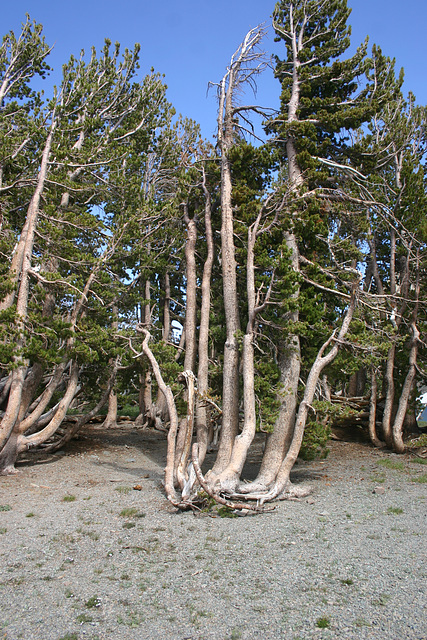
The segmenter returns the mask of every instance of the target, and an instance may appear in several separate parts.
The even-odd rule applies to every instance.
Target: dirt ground
[[[328,459],[296,464],[292,481],[311,485],[314,493],[300,502],[281,502],[272,514],[231,519],[179,513],[167,502],[161,489],[167,442],[163,433],[135,429],[131,423],[109,430],[92,425],[84,435],[54,455],[29,454],[18,463],[19,475],[0,478],[0,637],[4,640],[158,639],[183,640],[219,640],[328,638],[427,639],[425,584],[426,496],[427,475],[423,459],[410,454],[398,456],[358,443],[331,442]],[[244,478],[253,479],[262,453],[262,439],[258,440],[244,472]]]

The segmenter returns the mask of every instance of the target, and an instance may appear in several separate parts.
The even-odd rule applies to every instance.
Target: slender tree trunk
[[[170,426],[168,434],[168,442],[167,457],[165,473],[165,489],[168,500],[173,504],[178,504],[179,502],[174,485],[174,471],[175,453],[176,439],[178,427],[178,416],[172,391],[168,385],[166,385],[161,374],[160,368],[148,344],[151,336],[145,328],[141,328],[140,330],[145,336],[143,343],[143,351],[147,357],[153,370],[158,385],[165,397],[167,402],[170,419]]]
[[[374,369],[372,367],[371,376],[371,391],[370,400],[369,423],[369,434],[371,442],[375,447],[381,447],[384,445],[378,437],[376,431],[376,419],[377,397],[377,377]]]
[[[112,428],[117,426],[117,418],[118,402],[117,397],[114,386],[113,386],[109,392],[108,397],[108,408],[107,415],[103,423],[103,428]],[[117,332],[118,328],[118,307],[114,304],[112,308],[113,320],[111,325],[114,332]],[[110,364],[116,372],[117,369],[117,361],[111,358]],[[116,373],[114,377],[116,380]]]
[[[196,401],[196,411],[195,418],[197,434],[199,465],[203,463],[207,451],[209,435],[209,422],[207,404],[205,399],[207,395],[209,382],[208,374],[209,368],[209,358],[208,354],[209,342],[209,326],[211,283],[211,279],[214,256],[214,247],[211,217],[211,207],[212,207],[210,195],[206,185],[206,176],[203,168],[203,187],[205,198],[205,231],[207,250],[207,256],[204,266],[201,287],[202,300],[201,302],[199,335],[198,352],[198,393]]]
[[[170,305],[171,292],[170,285],[170,280],[169,275],[166,271],[165,278],[165,295],[163,309],[163,325],[162,334],[164,342],[168,343],[170,339],[171,333]]]
[[[190,219],[186,204],[184,218],[187,228],[187,238],[185,248],[186,274],[186,293],[185,326],[186,344],[184,362],[184,376],[187,383],[185,393],[185,399],[188,405],[186,417],[181,420],[179,427],[176,446],[175,472],[177,481],[182,491],[185,485],[187,464],[191,451],[191,441],[194,425],[194,374],[197,345],[196,331],[197,313],[197,281],[195,253],[197,238],[197,227],[195,219]]]
[[[155,424],[155,417],[153,418],[152,384],[151,379],[151,371],[149,367],[147,370],[141,377],[141,386],[139,392],[139,406],[140,412],[135,421],[135,425],[139,426],[145,424],[149,426]],[[144,322],[145,327],[149,330],[151,325],[151,308],[150,303],[151,293],[150,280],[145,280],[145,289]]]
[[[222,216],[221,235],[221,258],[223,282],[223,292],[226,329],[226,341],[224,347],[223,373],[222,416],[221,434],[218,452],[215,464],[212,470],[212,475],[217,475],[223,471],[229,462],[235,437],[238,431],[239,419],[239,360],[238,333],[240,329],[234,238],[234,226],[232,200],[231,166],[228,154],[233,142],[233,115],[232,102],[234,86],[233,78],[230,77],[227,92],[225,88],[225,78],[222,84],[219,111],[218,136],[221,149],[221,212]]]

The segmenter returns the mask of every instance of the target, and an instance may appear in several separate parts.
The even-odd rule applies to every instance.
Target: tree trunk
[[[231,69],[228,87],[226,91],[224,77],[221,87],[218,124],[218,140],[221,151],[221,213],[222,217],[221,232],[221,256],[224,305],[226,329],[226,341],[224,347],[223,372],[222,417],[221,435],[218,452],[215,464],[212,470],[212,475],[217,475],[223,471],[229,462],[235,437],[238,431],[239,417],[239,372],[238,333],[240,329],[234,238],[234,225],[232,199],[231,165],[228,155],[233,143],[233,131],[234,127],[232,102],[234,89],[233,70]]]
[[[195,425],[196,423],[199,463],[201,466],[204,460],[209,442],[209,418],[206,400],[205,401],[208,391],[209,379],[208,375],[209,369],[209,357],[208,353],[209,343],[209,318],[210,312],[211,278],[214,256],[214,247],[211,216],[211,207],[212,207],[210,195],[206,185],[206,176],[204,168],[202,168],[202,182],[205,198],[205,231],[207,250],[207,256],[204,266],[201,287],[202,300],[201,302],[199,336],[198,351],[198,390],[196,402]]]
[[[369,421],[368,425],[369,431],[369,436],[372,444],[376,447],[382,447],[383,443],[381,441],[378,437],[376,431],[376,419],[377,397],[377,379],[376,374],[374,369],[372,369],[371,374],[371,389],[370,402]]]
[[[191,390],[189,384],[190,377],[194,375],[197,345],[196,333],[197,311],[197,281],[195,253],[197,238],[197,227],[195,219],[190,219],[186,203],[184,209],[184,218],[187,228],[187,238],[185,246],[186,278],[186,290],[185,327],[186,343],[184,362],[184,374],[187,384],[184,397],[188,404],[187,416],[181,420],[177,436],[175,468],[176,478],[181,490],[184,489],[186,469],[191,450],[191,441],[194,425],[194,398],[190,398],[194,384],[194,379],[190,382]]]
[[[117,426],[117,413],[118,405],[117,396],[114,389],[112,389],[109,394],[108,399],[108,410],[107,415],[104,421],[102,426],[108,429]]]

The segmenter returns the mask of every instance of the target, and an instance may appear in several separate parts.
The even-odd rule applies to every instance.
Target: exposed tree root
[[[260,513],[267,510],[259,505],[252,505],[248,503],[235,502],[225,498],[215,493],[214,492],[204,478],[198,461],[198,444],[194,442],[192,449],[192,461],[195,472],[200,485],[207,494],[216,502],[232,509],[244,512],[251,512]],[[266,511],[272,511],[276,507],[271,507]]]
[[[0,475],[3,476],[17,475],[21,472],[12,465],[9,465],[0,471]]]
[[[279,485],[274,485],[269,491],[248,493],[238,493],[232,494],[232,498],[243,498],[247,500],[254,500],[260,505],[273,500],[298,500],[307,496],[312,492],[312,488],[307,486],[305,487],[295,485],[288,481],[284,489],[280,490]]]

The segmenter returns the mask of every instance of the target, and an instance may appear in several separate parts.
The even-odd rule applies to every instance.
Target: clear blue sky
[[[75,0],[68,2],[50,0],[4,0],[1,12],[1,35],[12,29],[17,33],[26,13],[43,24],[47,42],[55,45],[49,64],[55,68],[56,82],[62,65],[71,54],[78,55],[82,47],[88,52],[93,44],[98,50],[106,37],[131,48],[136,41],[141,44],[141,72],[145,74],[152,67],[166,76],[165,80],[169,88],[168,97],[178,112],[199,122],[204,136],[210,138],[215,130],[216,102],[213,90],[207,95],[207,81],[220,81],[231,56],[249,29],[263,22],[269,24],[275,1],[268,0]],[[353,29],[352,50],[369,34],[371,43],[379,44],[386,54],[396,58],[397,68],[405,67],[405,91],[413,90],[419,104],[427,104],[426,66],[427,62],[427,0],[348,0],[353,11],[349,19]],[[259,83],[257,102],[265,106],[278,106],[279,83],[268,73]],[[271,31],[263,46],[267,51],[282,54],[281,45],[274,42]]]

